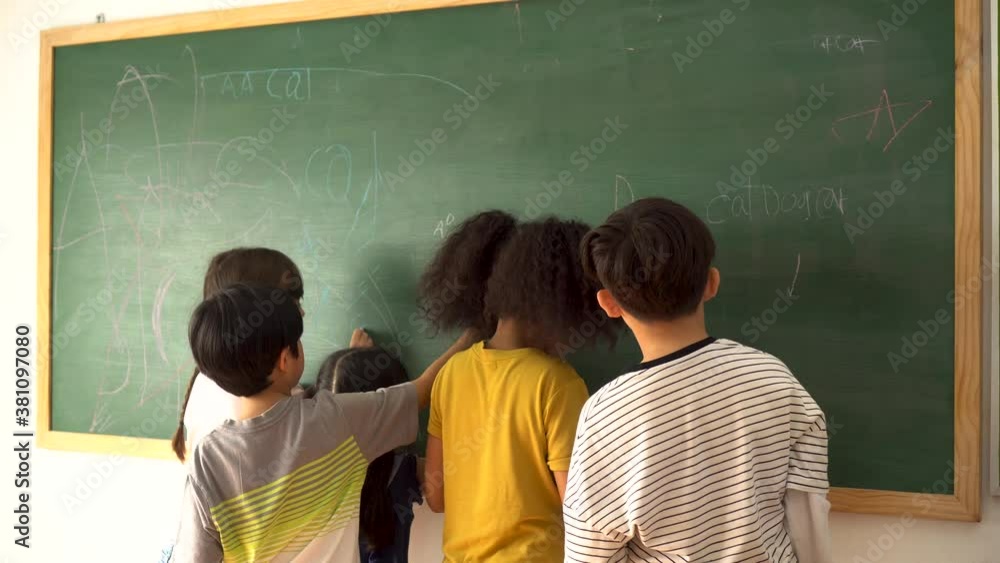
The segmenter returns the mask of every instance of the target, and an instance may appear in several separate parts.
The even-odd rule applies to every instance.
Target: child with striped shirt
[[[710,338],[705,326],[704,305],[718,292],[720,275],[712,265],[716,245],[706,225],[686,207],[662,198],[641,199],[611,215],[603,225],[589,232],[580,245],[585,271],[600,283],[597,300],[610,317],[623,319],[635,335],[643,354],[643,363],[601,388],[587,401],[580,418],[570,466],[564,508],[566,562],[658,561],[676,563],[797,562],[828,563],[832,561],[828,524],[827,437],[824,413],[783,363],[775,357],[730,340]]]
[[[189,463],[180,530],[172,561],[194,563],[228,561],[359,562],[359,534],[362,492],[368,465],[390,451],[416,440],[419,408],[428,404],[438,370],[450,357],[471,344],[464,335],[415,380],[369,392],[334,394],[324,389],[309,397],[293,394],[304,369],[302,314],[295,295],[288,290],[235,284],[210,295],[194,310],[189,327],[189,341],[198,369],[235,400],[232,418],[215,428],[194,446]]]

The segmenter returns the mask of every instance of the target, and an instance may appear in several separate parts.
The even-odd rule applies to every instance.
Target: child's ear
[[[293,350],[292,345],[283,349],[280,354],[278,359],[277,366],[278,370],[283,373],[287,373],[292,370],[297,359],[295,355],[293,355]],[[296,352],[301,355],[301,350],[296,343]]]
[[[287,372],[290,365],[291,356],[289,347],[285,347],[281,352],[277,361],[276,367],[278,371],[283,373]]]
[[[610,318],[621,318],[623,313],[622,309],[613,295],[606,289],[602,289],[597,292],[597,300],[600,306]]]
[[[721,282],[721,275],[719,270],[715,267],[711,267],[708,273],[708,277],[703,296],[703,302],[707,302],[716,296]]]

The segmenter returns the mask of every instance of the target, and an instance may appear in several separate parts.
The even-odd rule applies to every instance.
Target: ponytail
[[[361,494],[361,503],[360,526],[362,534],[373,552],[393,544],[397,525],[397,519],[389,489],[389,484],[394,464],[395,453],[391,451],[380,456],[369,465]]]
[[[186,452],[186,445],[184,421],[187,406],[196,380],[200,371],[196,368],[189,381],[180,412],[178,426],[172,438],[171,446],[175,454],[181,462],[185,462]]]

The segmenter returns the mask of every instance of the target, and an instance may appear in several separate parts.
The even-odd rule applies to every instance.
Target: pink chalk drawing
[[[831,132],[838,140],[842,139],[836,127],[842,122],[867,116],[871,116],[871,124],[865,139],[871,141],[878,125],[880,116],[885,112],[893,133],[883,147],[883,152],[887,151],[897,138],[909,125],[918,116],[932,105],[932,100],[907,101],[892,103],[886,89],[882,89],[878,104],[874,107],[863,111],[839,117],[835,119],[831,128]],[[919,109],[903,122],[898,125],[894,109],[897,108],[919,106]]]

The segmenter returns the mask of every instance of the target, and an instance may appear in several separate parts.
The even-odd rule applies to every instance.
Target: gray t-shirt
[[[369,393],[335,394],[322,390],[313,398],[291,397],[280,402],[261,415],[244,421],[229,420],[205,437],[193,450],[185,492],[180,531],[172,560],[185,562],[252,561],[298,562],[357,561],[360,496],[368,464],[383,453],[416,440],[418,424],[418,400],[415,386],[409,383]]]

